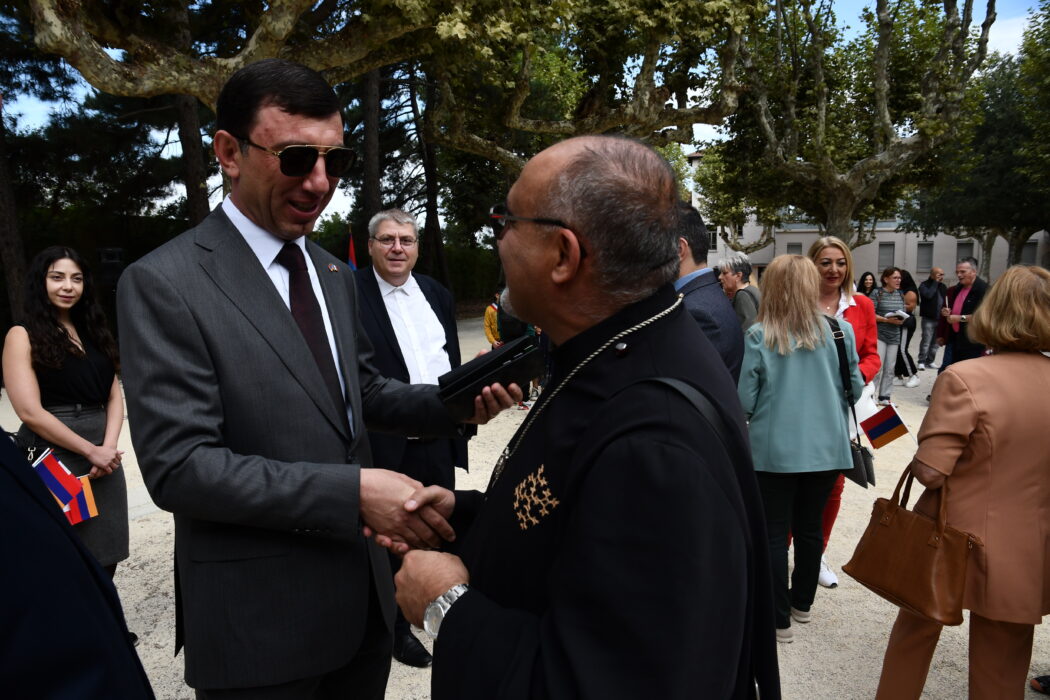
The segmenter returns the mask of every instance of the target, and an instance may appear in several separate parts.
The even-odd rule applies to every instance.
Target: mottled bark
[[[2,265],[12,321],[21,315],[24,301],[23,290],[23,283],[26,272],[26,264],[25,253],[17,222],[17,211],[12,185],[6,140],[6,126],[3,120],[3,95],[0,93],[0,265]]]
[[[191,50],[156,42],[131,27],[114,24],[105,13],[102,4],[80,0],[30,0],[36,44],[42,51],[61,55],[93,86],[109,94],[142,97],[170,94],[192,95],[213,110],[222,85],[234,71],[257,60],[277,56],[291,59],[323,72],[332,84],[347,80],[367,70],[415,55],[425,50],[423,43],[407,41],[398,47],[389,44],[430,24],[423,20],[414,21],[399,13],[368,15],[350,14],[344,27],[320,40],[294,45],[287,44],[299,20],[315,21],[324,4],[311,10],[317,0],[270,0],[254,31],[237,55],[220,58],[196,56]],[[106,53],[105,48],[119,48],[125,52],[127,60],[117,60]]]

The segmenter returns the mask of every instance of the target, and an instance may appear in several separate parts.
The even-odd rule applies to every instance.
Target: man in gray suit
[[[232,186],[230,196],[205,221],[128,267],[117,289],[123,371],[133,441],[148,489],[158,506],[175,513],[177,646],[186,645],[186,679],[200,698],[383,698],[390,663],[393,592],[387,555],[363,536],[365,528],[394,532],[409,545],[434,544],[453,533],[444,521],[403,516],[402,504],[419,484],[401,474],[373,467],[366,430],[407,431],[424,436],[453,435],[457,431],[432,386],[413,386],[381,377],[372,363],[373,349],[359,323],[354,277],[348,267],[306,239],[354,156],[344,145],[343,122],[334,93],[317,72],[287,61],[272,59],[250,65],[232,76],[219,96],[214,151]],[[495,385],[476,401],[475,422],[483,422],[518,398]]]

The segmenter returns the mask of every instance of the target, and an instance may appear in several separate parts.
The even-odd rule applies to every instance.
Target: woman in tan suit
[[[1050,456],[1046,448],[1047,418],[1050,413],[1050,358],[1040,352],[1050,350],[1050,273],[1037,267],[1014,266],[994,285],[970,323],[970,335],[994,350],[994,354],[953,364],[936,379],[929,409],[919,433],[919,448],[910,466],[915,477],[927,487],[915,509],[935,516],[942,485],[950,484],[947,519],[954,527],[980,537],[985,546],[973,549],[968,567],[964,605],[970,612],[969,698],[1022,698],[1032,650],[1033,629],[1050,610],[1050,496]],[[942,626],[901,610],[891,633],[876,698],[890,700],[919,699]]]

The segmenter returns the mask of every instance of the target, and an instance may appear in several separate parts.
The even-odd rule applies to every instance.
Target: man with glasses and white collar
[[[413,215],[399,209],[390,209],[373,215],[368,225],[368,250],[373,266],[359,269],[355,274],[359,294],[361,322],[375,350],[374,362],[382,375],[413,384],[437,384],[438,377],[461,364],[453,298],[450,292],[430,277],[413,271],[419,256],[418,226]],[[461,435],[453,438],[408,438],[404,436],[374,432],[369,433],[374,463],[406,475],[426,485],[438,485],[448,489],[455,487],[454,467],[467,468],[467,438],[474,434],[474,426],[462,426]],[[411,632],[410,626],[398,609],[394,632],[393,654],[395,659],[410,666],[425,667],[430,665],[433,657]],[[396,574],[401,559],[391,556],[391,567]]]
[[[455,535],[444,520],[409,516],[401,506],[420,483],[394,471],[374,468],[366,430],[410,431],[417,436],[456,436],[458,428],[431,385],[411,386],[382,376],[375,367],[373,349],[358,318],[358,297],[351,269],[306,239],[354,157],[344,143],[344,125],[335,93],[317,72],[288,61],[270,58],[234,72],[219,95],[213,149],[232,186],[230,196],[201,223],[127,268],[118,287],[121,352],[131,434],[150,497],[175,516],[177,648],[185,644],[186,682],[204,699],[383,698],[390,665],[394,603],[388,556],[363,536],[367,528],[390,530],[412,546],[433,546]],[[483,422],[521,397],[494,384],[475,400],[475,422]]]

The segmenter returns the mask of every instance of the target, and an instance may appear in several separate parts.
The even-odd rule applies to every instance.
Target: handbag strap
[[[849,374],[849,364],[845,348],[844,333],[836,319],[830,316],[825,317],[831,329],[837,351],[839,371],[843,388],[843,397],[852,415],[859,439],[860,429],[855,409],[855,400],[852,389],[852,384]]]
[[[914,476],[909,465],[905,467],[892,496],[892,503],[903,509],[907,509],[911,487],[914,481]],[[946,518],[948,490],[948,478],[946,477],[940,489],[937,523],[937,529],[931,537],[930,544],[934,546],[942,539],[946,525]],[[900,493],[903,486],[903,495]]]

